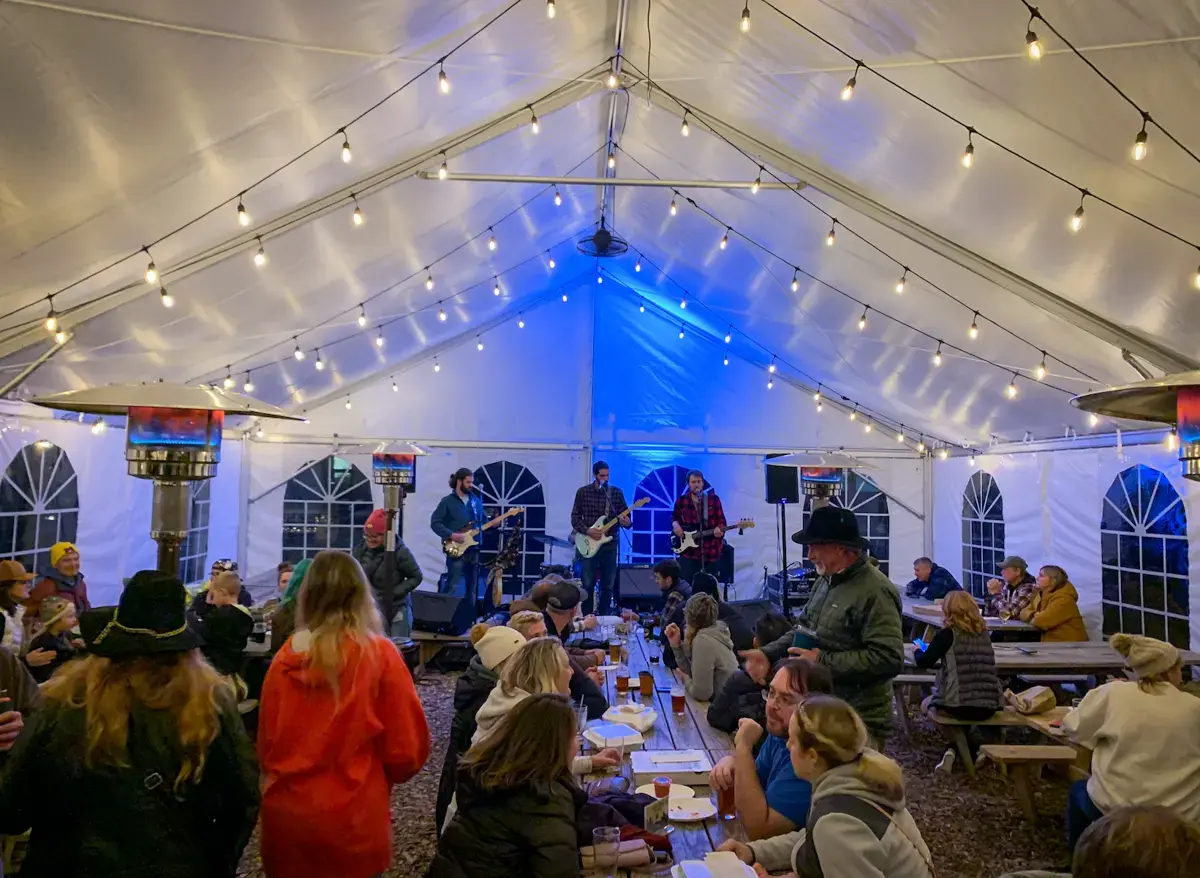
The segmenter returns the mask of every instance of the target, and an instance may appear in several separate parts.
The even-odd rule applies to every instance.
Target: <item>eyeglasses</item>
[[[762,697],[764,701],[769,703],[774,701],[785,707],[797,707],[803,700],[802,696],[798,696],[790,693],[782,694],[773,689],[769,689],[762,692]]]

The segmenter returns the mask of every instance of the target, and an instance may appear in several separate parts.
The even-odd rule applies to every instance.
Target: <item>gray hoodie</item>
[[[733,649],[733,644],[727,625],[721,621],[712,626],[701,630],[696,634],[689,654],[684,644],[672,648],[678,666],[690,678],[686,686],[687,694],[698,701],[709,701],[716,693],[720,692],[731,675],[739,669]]]
[[[930,853],[904,803],[865,785],[859,776],[857,764],[848,764],[828,771],[816,779],[807,828],[783,835],[749,843],[757,862],[770,872],[791,869],[804,878],[933,878],[929,867]],[[881,806],[887,815],[874,806]]]

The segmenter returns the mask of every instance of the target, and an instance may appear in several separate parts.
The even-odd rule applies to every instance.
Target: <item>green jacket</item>
[[[904,660],[899,590],[880,572],[862,557],[843,572],[820,578],[798,622],[816,635],[821,652],[819,662],[830,670],[834,693],[855,708],[872,734],[885,735],[892,726],[892,679],[901,672]],[[789,633],[764,647],[763,651],[772,662],[786,657],[794,635]]]

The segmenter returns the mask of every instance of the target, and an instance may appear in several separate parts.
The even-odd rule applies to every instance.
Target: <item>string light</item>
[[[484,351],[484,344],[480,336],[477,336],[477,351]]]
[[[817,414],[823,412],[823,401],[818,400],[816,407]]]
[[[836,237],[836,228],[838,221],[836,218],[832,220],[831,228],[825,240],[826,246],[832,247],[835,243]]]
[[[343,137],[343,142],[341,150],[341,158],[344,163],[350,163],[352,159],[352,153],[345,129],[339,129]]]
[[[439,321],[444,322],[447,320],[447,315],[444,308],[439,307],[438,316]]]
[[[1018,394],[1018,389],[1016,383],[1016,373],[1014,373],[1009,385],[1006,389],[1006,394],[1009,399],[1015,399]]]
[[[548,19],[554,19],[556,16],[556,7],[555,0],[547,0],[546,5],[546,15]]]
[[[739,26],[742,33],[748,33],[750,29],[751,24],[749,7],[748,6],[748,0],[746,0],[746,4],[742,12]]]
[[[358,203],[355,195],[351,192],[351,197],[354,202],[355,206],[352,216],[352,221],[355,226],[362,226],[365,221],[365,217]]]
[[[965,148],[961,160],[961,164],[963,168],[969,169],[973,166],[975,149],[972,138],[974,132],[974,128],[968,128],[968,143]]]
[[[237,207],[237,218],[238,224],[242,227],[246,227],[250,225],[251,219],[243,204],[241,195],[239,199]]]
[[[437,358],[435,358],[433,369],[434,373],[440,372],[440,364]]]
[[[568,295],[565,291],[561,297],[562,302],[564,303],[568,302]]]
[[[679,305],[681,309],[687,309],[687,303],[686,296],[680,299],[680,305]]]
[[[393,375],[391,378],[392,381],[391,386],[393,392],[396,393],[400,390],[399,389],[395,379]]]
[[[142,249],[150,259],[144,275],[147,283],[152,285],[157,284],[159,277],[155,262],[147,247],[143,247]]]
[[[726,231],[719,243],[719,247],[721,250],[725,250],[728,244],[728,233],[730,229],[727,227]]]
[[[919,440],[916,449],[919,453],[924,453],[926,450],[926,446],[923,440],[923,434]]]
[[[1035,380],[1041,381],[1046,377],[1047,371],[1045,359],[1046,356],[1045,351],[1042,351],[1042,359],[1034,371]]]
[[[536,135],[540,132],[540,125],[536,114],[531,106],[529,106],[531,114],[530,123],[529,123],[533,134]]]
[[[948,451],[944,446],[937,451],[939,459],[943,461],[947,459],[949,455]]]
[[[864,433],[870,434],[873,427],[871,419],[868,417],[867,421],[864,426]]]
[[[757,194],[760,190],[762,182],[761,177],[764,169],[760,165],[759,173],[751,187],[751,194]]]
[[[1131,150],[1131,156],[1134,161],[1141,161],[1147,156],[1147,125],[1150,118],[1148,113],[1143,113],[1143,124],[1138,134],[1136,135],[1135,142]]]
[[[425,287],[427,290],[431,290],[435,287],[435,282],[430,271],[428,266],[426,267],[427,273],[427,277],[425,283]]]
[[[105,432],[106,428],[106,424],[102,418],[98,418],[91,428],[92,435],[99,435]]]
[[[1173,429],[1165,436],[1165,444],[1168,451],[1175,451],[1178,447],[1178,436],[1176,431]]]
[[[1090,427],[1095,427],[1099,425],[1100,420],[1099,416],[1095,413],[1090,413],[1088,417],[1088,423]]]
[[[644,303],[640,303],[639,306],[639,313],[645,314],[645,308]]]
[[[896,435],[896,441],[901,443],[905,441],[905,435],[904,430],[902,425]]]
[[[160,286],[160,302],[164,308],[172,308],[175,303],[174,297],[166,290],[165,286]]]
[[[903,270],[902,277],[900,278],[895,286],[895,292],[898,294],[903,294],[907,281],[907,277],[909,270],[906,265]]]
[[[375,344],[377,348],[381,348],[384,346],[385,342],[384,336],[382,332],[382,326],[377,330],[377,334],[375,338]]]
[[[446,180],[448,176],[448,166],[445,153],[443,151],[442,156],[442,160],[437,173],[439,180]]]
[[[773,377],[770,377],[767,384],[767,389],[769,390],[773,389]]]
[[[641,272],[642,268],[642,263],[640,253],[635,263],[634,270],[636,272]]]
[[[597,268],[597,277],[596,281],[598,285],[603,284],[603,276]]]
[[[974,340],[979,336],[979,330],[977,322],[980,313],[976,311],[974,313],[972,322],[968,330],[969,339],[970,338]]]
[[[968,458],[968,464],[970,467],[974,467],[976,463],[976,459],[975,454],[971,453]]]
[[[942,348],[943,342],[939,340],[937,349],[933,358],[933,362],[935,366],[940,366],[943,360],[942,353]]]
[[[794,269],[793,277],[791,283],[791,289],[793,293],[798,292],[799,288],[798,269]]]
[[[859,331],[865,330],[867,326],[867,317],[869,310],[869,306],[865,306],[863,313],[860,318],[857,325]]]
[[[822,402],[822,394],[819,385],[818,388],[815,392],[813,396],[814,401],[818,403]]]
[[[256,253],[253,258],[254,265],[259,268],[263,267],[268,263],[268,258],[265,252],[262,241],[260,236],[256,236],[256,240],[259,245]]]
[[[553,256],[551,252],[547,249],[548,265],[550,269],[554,269],[556,266],[556,261]]]
[[[769,373],[774,374],[776,371],[776,366],[775,357],[773,357],[771,362],[768,368]],[[728,344],[729,339],[727,336],[726,340]]]
[[[681,326],[679,332],[679,339],[683,339],[685,335],[684,328],[681,324]]]
[[[727,332],[724,337],[724,341],[726,345],[731,344],[732,336],[731,326]]]
[[[494,277],[494,283],[493,292],[494,296],[499,296],[501,292],[501,289],[498,281],[498,277]]]
[[[616,89],[619,83],[619,81],[615,71],[610,71],[606,79],[606,84],[609,89]]]
[[[615,169],[616,162],[615,151],[610,150],[607,157],[607,167],[610,169]]]
[[[554,203],[556,207],[561,207],[563,199],[557,188],[555,188],[554,199]]]
[[[365,328],[367,324],[368,320],[365,310],[365,305],[360,303],[360,311],[357,320],[358,326],[361,328]]]
[[[1087,190],[1081,190],[1081,197],[1079,206],[1068,221],[1068,228],[1074,233],[1078,233],[1083,227],[1085,223],[1085,218],[1084,201],[1088,194]]]
[[[674,218],[677,214],[677,204],[673,193],[673,196],[669,206],[669,215]],[[1198,276],[1200,276],[1200,270],[1198,270]]]
[[[59,322],[53,306],[53,296],[48,296],[49,306],[49,311],[44,322],[45,329],[52,334],[58,330]]]
[[[250,372],[247,371],[243,387],[243,391],[248,394],[254,392],[255,386],[251,378]]]
[[[347,396],[344,406],[349,411],[352,407],[352,403],[351,399]]]
[[[682,137],[688,137],[690,133],[690,130],[688,122],[688,111],[685,109],[681,125],[681,128],[680,132]]]
[[[1044,48],[1032,28],[1034,19],[1038,17],[1035,11],[1030,17],[1025,38],[1027,48],[1026,50],[1029,57],[1034,60],[1040,60],[1044,54]]]
[[[525,322],[522,314],[519,314],[518,326],[519,330],[525,328]]]
[[[317,371],[323,371],[325,367],[319,348],[317,348],[315,352],[316,356],[314,366]]]
[[[439,62],[438,85],[439,89],[442,94],[447,94],[450,92],[451,88],[450,82],[444,68],[444,59]]]
[[[223,389],[228,390],[232,389],[235,385],[235,381],[232,377],[229,366],[227,366],[227,374],[222,382]]]
[[[849,420],[856,421],[858,416],[857,406],[849,413]]]
[[[295,348],[293,354],[294,359],[301,361],[305,359],[305,354],[298,344],[296,336],[292,336],[295,343],[296,341]]]
[[[67,341],[68,335],[64,329],[60,328],[54,335],[55,344],[62,345]]]
[[[256,434],[255,432],[256,437],[261,439],[264,435],[264,431],[260,422],[256,429]]]
[[[1193,277],[1193,287],[1200,290],[1200,267],[1198,267]]]
[[[852,99],[857,81],[857,73],[861,67],[861,62],[856,62],[855,70],[851,77],[849,78],[841,92],[840,96],[842,101],[848,101]]]
[[[493,231],[491,226],[488,230],[490,234],[489,239],[487,244],[489,251],[495,251],[497,248],[497,242]]]

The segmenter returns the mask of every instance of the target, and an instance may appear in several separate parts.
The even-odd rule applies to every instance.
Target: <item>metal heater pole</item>
[[[786,501],[780,501],[780,509],[782,542],[782,559],[783,567],[781,577],[781,608],[784,616],[790,618],[790,595],[788,566],[787,545],[790,539],[786,521]]]
[[[155,480],[153,491],[151,536],[158,544],[157,568],[160,572],[179,576],[180,544],[187,536],[190,511],[190,500],[188,483],[184,481],[165,481]]]
[[[386,528],[384,566],[384,592],[382,598],[386,637],[390,639],[392,635],[395,611],[397,516],[403,491],[401,487],[386,485],[383,489],[387,523]]]

